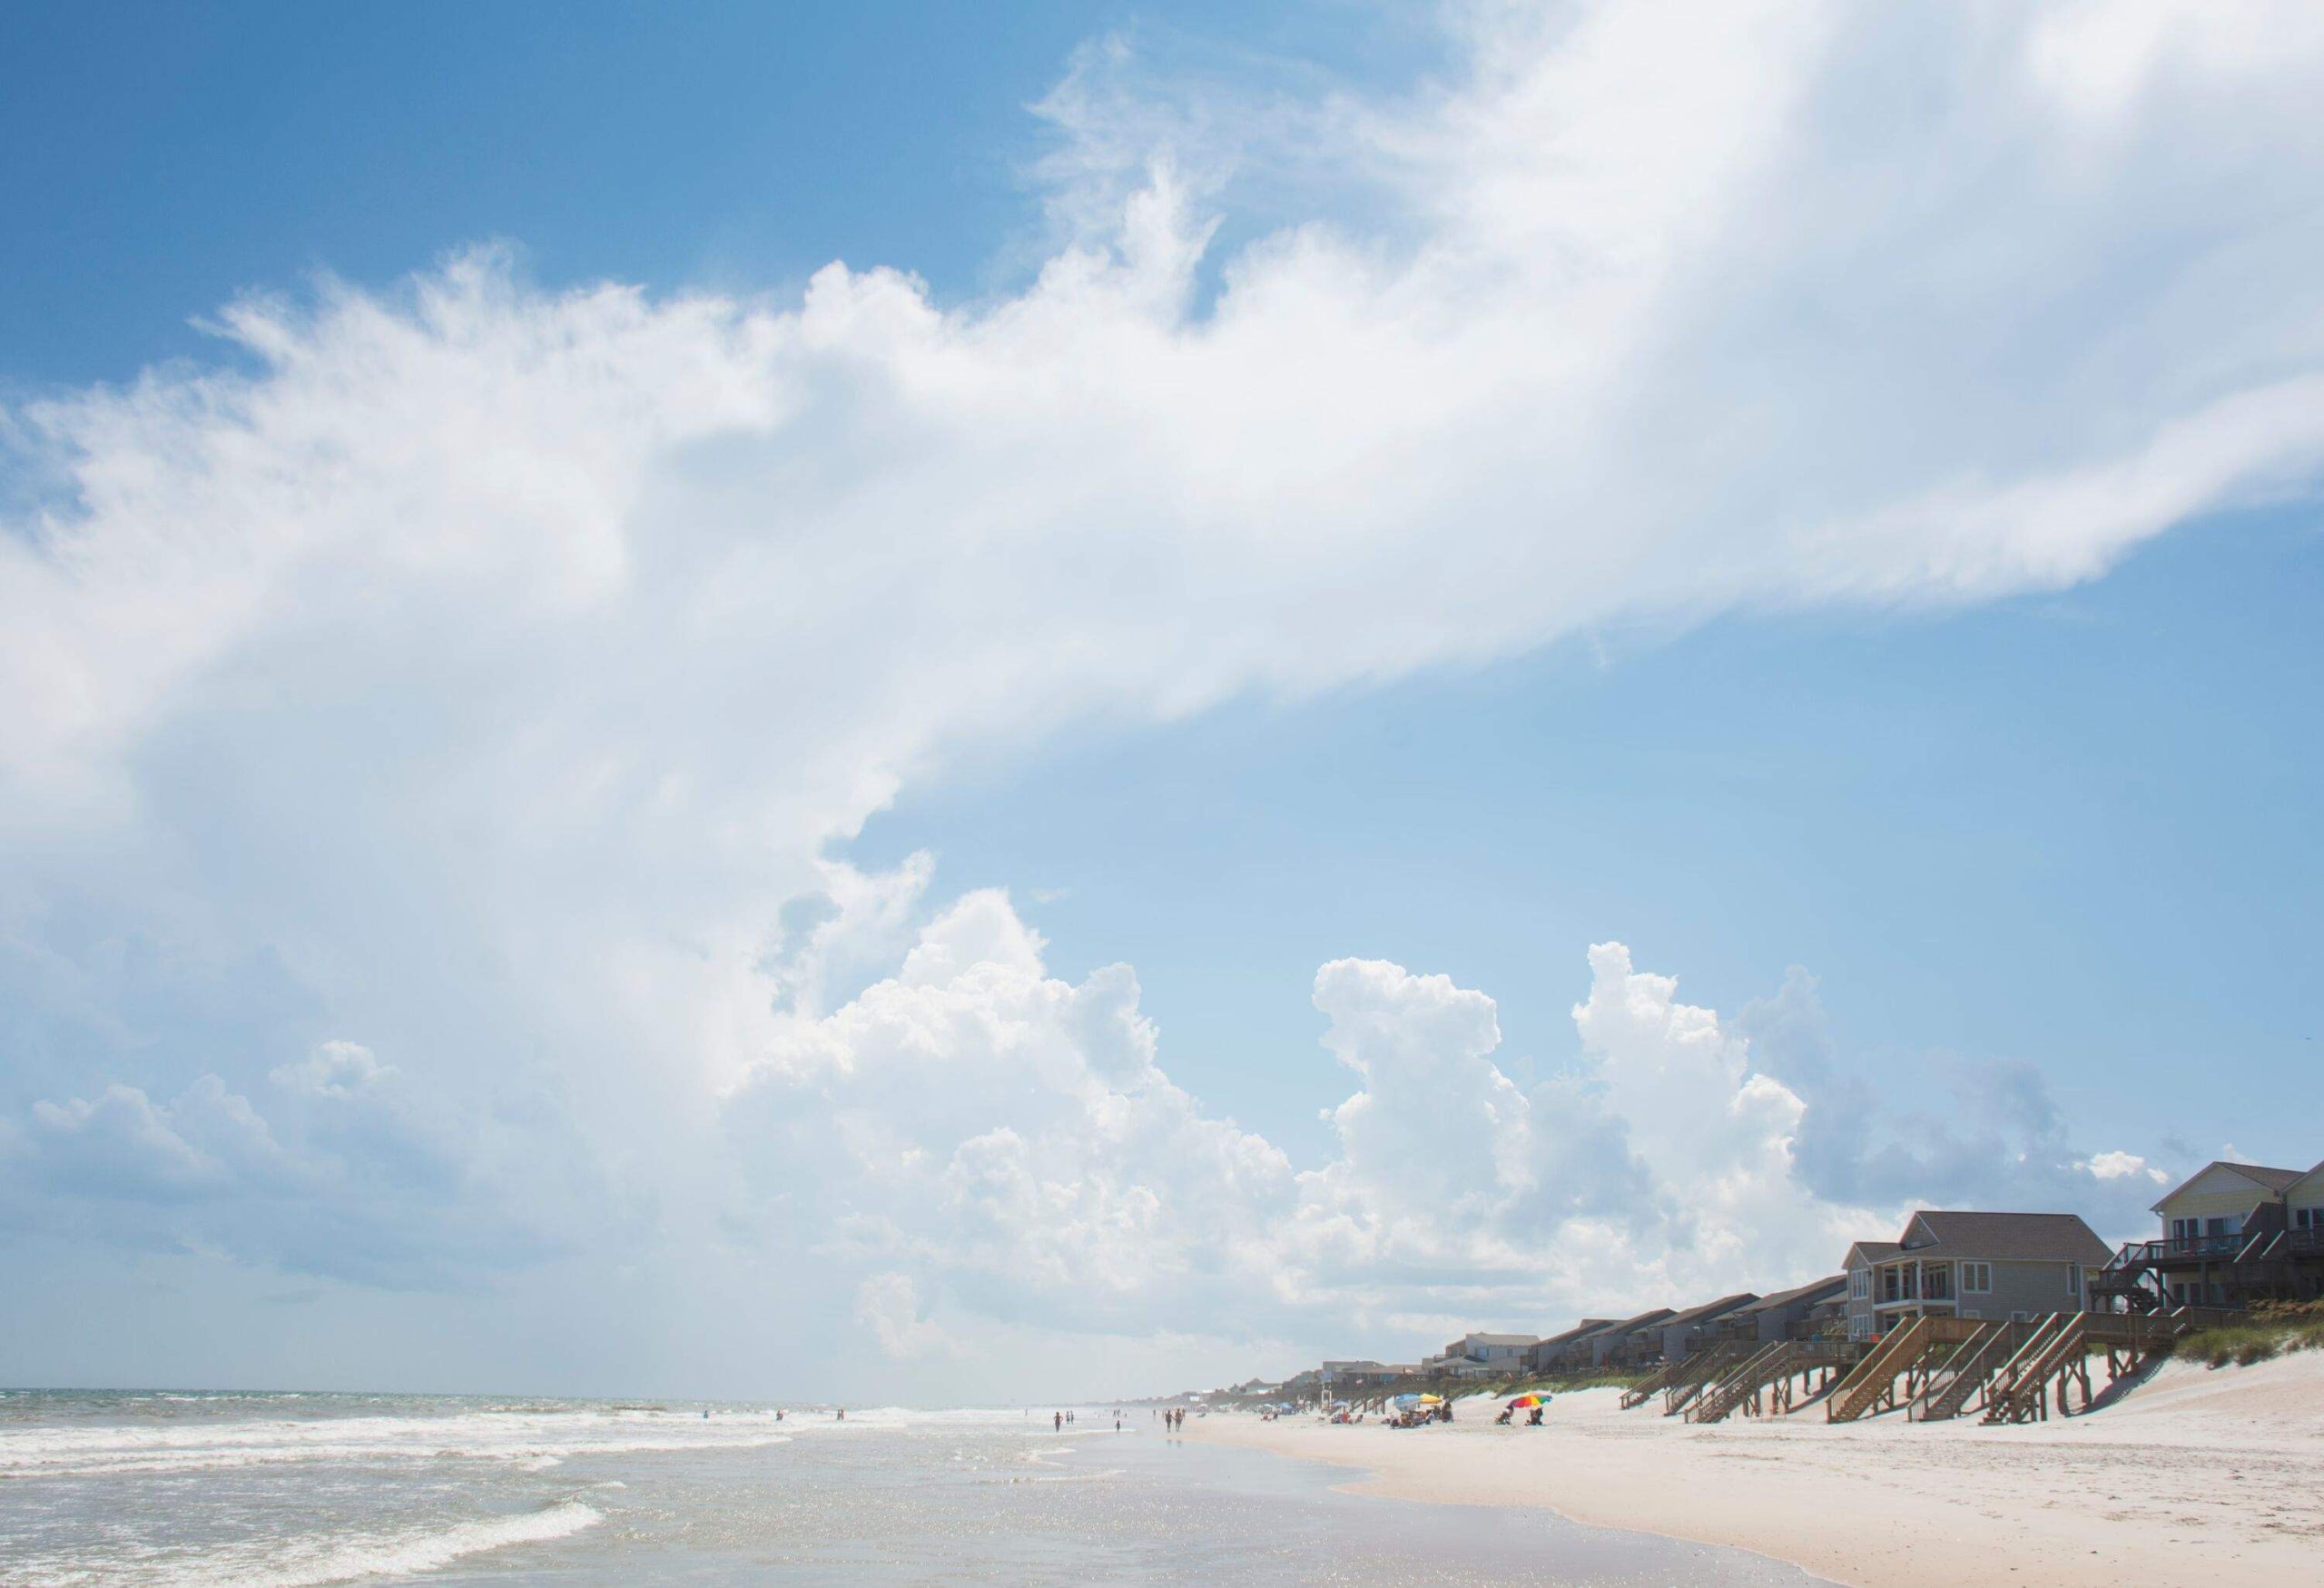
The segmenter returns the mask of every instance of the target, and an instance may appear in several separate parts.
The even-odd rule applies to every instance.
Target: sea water
[[[1365,1584],[1802,1584],[1806,1575],[1748,1555],[1568,1524],[1547,1513],[1420,1504],[1337,1493],[1347,1473],[1170,1436],[1147,1409],[1083,1411],[1060,1436],[1048,1410],[787,1412],[759,1406],[380,1396],[26,1392],[0,1392],[0,1582],[12,1587],[269,1588],[409,1580],[467,1584],[792,1584],[847,1580],[901,1583],[1236,1583]]]

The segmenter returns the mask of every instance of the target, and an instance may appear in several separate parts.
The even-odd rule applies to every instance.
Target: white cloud
[[[1064,984],[999,894],[971,896],[913,937],[926,866],[870,878],[829,858],[901,786],[1082,720],[1152,722],[1249,692],[1285,697],[1508,655],[1603,627],[1812,604],[1972,601],[2095,577],[2145,539],[2207,509],[2312,491],[2324,454],[2323,164],[2306,132],[2323,42],[2303,6],[1983,8],[1722,4],[1483,8],[1462,15],[1457,68],[1399,95],[1212,96],[1190,117],[1117,54],[1055,100],[1058,249],[1021,290],[948,306],[902,270],[826,268],[795,301],[527,285],[491,253],[465,255],[391,291],[327,285],[310,304],[253,297],[222,314],[222,358],[13,409],[25,479],[62,485],[0,530],[0,924],[82,1049],[41,1048],[11,1084],[13,1160],[49,1154],[150,1189],[246,1182],[268,1137],[352,1166],[348,1109],[394,1080],[370,1137],[556,1246],[575,1230],[617,1258],[710,1229],[778,1230],[909,1277],[944,1242],[947,1283],[1059,1291],[1094,1328],[1166,1291],[1280,1307],[1451,1304],[1415,1253],[1490,1266],[1505,1297],[1613,1294],[1630,1263],[1674,1286],[1721,1277],[1782,1218],[1820,1251],[1829,1212],[1991,1172],[1994,1141],[2038,1139],[2043,1173],[2070,1163],[2019,1073],[1960,1070],[1984,1133],[1931,1132],[1942,1154],[1843,1140],[1828,1099],[1748,1059],[1733,1031],[1621,964],[1594,965],[1582,1070],[1524,1093],[1493,1063],[1490,1006],[1475,993],[1374,964],[1327,966],[1316,999],[1363,1090],[1334,1116],[1340,1157],[1307,1175],[1169,1083],[1125,969]],[[177,1060],[169,1083],[113,1090],[153,1043],[87,970],[128,941],[192,1004],[230,988],[248,1050]],[[750,1112],[784,1147],[740,1215],[709,1138]],[[1223,254],[1215,222],[1253,193],[1273,208]],[[389,1060],[310,1051],[348,1031]]]
[[[800,1239],[822,1258],[867,1267],[857,1307],[866,1325],[909,1343],[922,1297],[946,1294],[980,1317],[1098,1331],[1149,1327],[1412,1348],[1396,1320],[1426,1315],[1541,1326],[1565,1313],[1800,1280],[1833,1267],[1847,1241],[1899,1223],[1898,1208],[1851,1206],[1817,1196],[1795,1171],[1790,1143],[1807,1104],[1751,1065],[1748,1046],[1710,1011],[1678,1002],[1673,981],[1634,971],[1621,944],[1592,950],[1590,997],[1577,1009],[1577,1068],[1527,1092],[1498,1067],[1496,1008],[1484,994],[1381,962],[1334,961],[1315,982],[1325,1044],[1355,1075],[1358,1089],[1330,1114],[1337,1146],[1330,1160],[1303,1172],[1267,1141],[1209,1114],[1169,1080],[1127,968],[1102,970],[1077,986],[1050,976],[1005,898],[980,893],[932,919],[896,974],[821,1019],[801,1020],[728,1104],[729,1139],[750,1181],[740,1198],[781,1211],[758,1227],[762,1239]],[[991,959],[960,952],[964,941],[990,945]]]
[[[336,1040],[322,1042],[302,1060],[277,1067],[270,1072],[271,1080],[292,1092],[320,1099],[347,1100],[369,1092],[395,1075],[393,1067],[381,1065],[369,1049],[353,1042]]]
[[[738,1236],[858,1271],[856,1317],[893,1356],[918,1356],[940,1337],[927,1312],[934,1297],[975,1337],[1036,1327],[1102,1336],[1155,1330],[1344,1350],[1410,1351],[1446,1327],[1482,1323],[1545,1328],[1564,1317],[1796,1283],[1833,1270],[1851,1240],[1893,1233],[1911,1205],[2016,1206],[2015,1190],[2038,1187],[2034,1206],[2107,1215],[2116,1179],[2145,1184],[2159,1172],[2126,1152],[2072,1158],[2050,1124],[2036,1138],[1980,1134],[1856,1177],[1882,1189],[1869,1200],[1826,1190],[1797,1147],[1818,1110],[1840,1111],[1859,1157],[1876,1157],[1889,1127],[1878,1114],[1859,1115],[1836,1060],[1795,1088],[1764,1071],[1751,1038],[1712,1010],[1680,1001],[1674,979],[1638,970],[1621,943],[1593,946],[1570,1063],[1529,1090],[1501,1068],[1497,1007],[1483,993],[1379,961],[1338,960],[1319,970],[1313,991],[1325,1045],[1351,1071],[1356,1089],[1329,1114],[1334,1149],[1314,1168],[1206,1110],[1170,1080],[1127,967],[1102,969],[1077,985],[1055,977],[1005,895],[981,891],[936,913],[883,977],[825,1015],[796,1018],[726,1105],[739,1204],[760,1210]],[[1778,1043],[1794,1050],[1823,1031],[1798,980]],[[2046,1115],[2050,1105],[2012,1071],[2005,1110]]]
[[[401,1089],[397,1070],[357,1043],[332,1041],[272,1074],[281,1093],[265,1112],[214,1073],[202,1073],[176,1098],[157,1103],[138,1087],[114,1082],[90,1098],[37,1100],[1,1135],[0,1186],[42,1197],[44,1230],[156,1250],[212,1252],[246,1262],[397,1287],[472,1282],[497,1264],[536,1261],[554,1248],[556,1226],[605,1215],[586,1171],[576,1168],[555,1138],[502,1136],[488,1109],[458,1119]],[[572,1202],[573,1221],[543,1219],[531,1198],[547,1187]]]
[[[2143,1157],[2125,1151],[2117,1150],[2093,1154],[2084,1167],[2093,1177],[2102,1181],[2137,1179],[2157,1186],[2168,1186],[2170,1179],[2166,1172],[2149,1164]]]
[[[171,1123],[168,1110],[157,1110],[142,1090],[114,1083],[94,1100],[70,1099],[61,1103],[40,1101],[30,1111],[34,1138],[44,1168],[64,1183],[132,1198],[174,1194],[195,1189],[220,1178],[222,1167],[188,1142]]]
[[[932,1355],[957,1355],[951,1337],[937,1322],[921,1317],[916,1286],[908,1275],[889,1272],[865,1279],[857,1288],[853,1313],[859,1327],[868,1330],[882,1353],[891,1358],[911,1358]]]

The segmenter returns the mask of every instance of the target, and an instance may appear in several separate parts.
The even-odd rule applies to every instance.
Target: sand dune
[[[2027,1426],[1987,1428],[1973,1420],[1919,1425],[1892,1415],[1855,1424],[1828,1425],[1819,1406],[1784,1419],[1745,1419],[1699,1428],[1659,1415],[1659,1402],[1625,1413],[1608,1389],[1558,1396],[1543,1428],[1494,1427],[1489,1404],[1462,1402],[1455,1424],[1407,1432],[1220,1415],[1189,1425],[1195,1436],[1368,1469],[1350,1488],[1411,1498],[1473,1504],[1545,1506],[1580,1521],[1751,1549],[1862,1588],[1984,1583],[2127,1586],[2324,1582],[2324,1352],[2307,1352],[2243,1369],[2171,1362],[2093,1414]]]

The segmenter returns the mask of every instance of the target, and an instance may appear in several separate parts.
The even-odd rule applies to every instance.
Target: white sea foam
[[[182,1573],[158,1580],[177,1588],[309,1588],[377,1576],[404,1576],[438,1569],[461,1558],[521,1544],[546,1543],[575,1534],[602,1521],[602,1514],[582,1502],[566,1499],[537,1511],[461,1524],[440,1531],[342,1539],[302,1550],[253,1571],[248,1563],[204,1563],[189,1566]]]
[[[519,1544],[547,1543],[574,1535],[603,1521],[600,1511],[569,1497],[537,1510],[435,1528],[357,1534],[321,1539],[270,1539],[207,1551],[197,1558],[171,1561],[149,1558],[135,1569],[133,1580],[151,1588],[315,1588],[367,1579],[402,1577],[436,1570],[464,1558]],[[93,1577],[83,1561],[54,1570],[34,1569],[16,1580],[28,1588],[48,1588],[114,1580],[102,1572]]]
[[[354,1416],[168,1425],[118,1425],[0,1431],[0,1478],[175,1473],[296,1463],[468,1459],[514,1464],[539,1471],[573,1456],[776,1445],[791,1440],[771,1416],[752,1414],[709,1420],[674,1413],[599,1411],[552,1413],[479,1411],[437,1416]]]

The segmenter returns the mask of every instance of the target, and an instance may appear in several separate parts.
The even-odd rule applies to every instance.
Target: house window
[[[2316,1229],[2324,1228],[2324,1207],[2305,1207],[2295,1210],[2295,1227],[2303,1229]]]
[[[1962,1288],[1965,1293],[1989,1293],[1992,1289],[1992,1276],[1991,1264],[1984,1262],[1964,1262],[1962,1266]]]
[[[1850,1271],[1850,1295],[1852,1299],[1868,1299],[1871,1293],[1871,1271],[1867,1268],[1858,1268]]]
[[[2081,1293],[2082,1278],[2082,1269],[2079,1264],[2069,1264],[2066,1272],[2066,1292],[2071,1297],[2079,1297]]]
[[[1872,1319],[1862,1315],[1850,1317],[1848,1332],[1850,1340],[1863,1340],[1870,1337]]]

